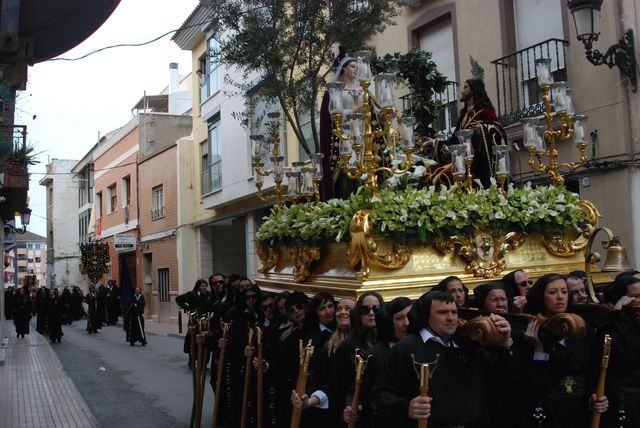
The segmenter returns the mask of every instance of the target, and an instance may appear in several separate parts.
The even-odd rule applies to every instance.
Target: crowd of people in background
[[[256,372],[260,367],[264,377],[261,427],[289,427],[294,408],[303,413],[300,427],[412,427],[427,419],[430,427],[517,427],[586,427],[592,414],[601,415],[601,427],[640,427],[640,272],[622,273],[604,292],[606,316],[598,321],[586,317],[587,325],[574,312],[586,301],[585,272],[543,275],[534,282],[520,269],[499,280],[475,287],[472,294],[458,277],[448,277],[415,301],[402,296],[387,302],[379,293],[367,291],[355,299],[346,297],[339,300],[326,291],[309,298],[304,292],[265,292],[246,278],[216,274],[196,282],[193,290],[177,297],[175,302],[194,319],[210,316],[207,330],[190,326],[188,331],[211,352],[211,388],[220,392],[218,426],[237,427],[242,419],[247,427],[257,426]],[[491,343],[465,331],[463,319],[485,314],[495,337]],[[613,337],[605,394],[596,394],[605,333]],[[309,378],[305,391],[297,391],[302,347],[310,342],[314,348],[309,367]],[[249,329],[262,329],[264,365],[258,367],[256,340],[249,341]],[[360,385],[358,405],[352,407],[356,383],[356,362],[360,358],[367,362]],[[430,363],[429,394],[420,393],[420,364]],[[188,366],[193,368],[195,355],[188,334],[183,350],[190,355]],[[551,319],[563,320],[562,329],[551,329]],[[221,386],[216,383],[223,348]],[[246,367],[250,370],[249,383],[244,383]],[[223,323],[231,323],[225,335]],[[252,357],[252,367],[245,364]]]
[[[25,286],[18,288],[10,287],[5,292],[5,318],[13,320],[17,337],[22,338],[30,332],[31,318],[36,317],[36,331],[41,334],[48,334],[51,343],[60,343],[63,335],[62,325],[71,325],[74,321],[87,320],[86,330],[88,334],[97,334],[102,327],[116,325],[122,315],[126,339],[132,346],[137,342],[147,343],[144,331],[144,315],[145,302],[139,288],[131,295],[125,311],[122,310],[122,296],[121,289],[114,280],[109,280],[106,285],[90,286],[86,295],[80,287],[64,287],[61,293],[58,288],[34,287]]]

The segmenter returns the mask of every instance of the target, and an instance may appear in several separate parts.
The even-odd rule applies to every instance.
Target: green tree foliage
[[[412,47],[409,52],[405,54],[398,53],[388,54],[372,61],[373,72],[387,72],[396,73],[399,82],[409,89],[410,106],[402,115],[413,115],[416,119],[416,127],[415,131],[417,136],[423,138],[427,136],[433,136],[433,130],[430,126],[440,105],[434,98],[434,94],[445,91],[447,83],[446,77],[440,73],[431,58],[432,54]]]
[[[358,50],[375,34],[383,31],[397,13],[396,2],[392,0],[207,0],[213,12],[213,28],[220,40],[220,51],[210,54],[218,56],[221,62],[238,70],[242,78],[230,81],[248,96],[247,109],[244,113],[245,125],[251,116],[252,108],[257,101],[277,100],[302,147],[308,153],[319,152],[319,132],[316,125],[318,98],[334,60],[336,46],[343,46],[349,53]],[[311,128],[311,141],[304,137],[302,125],[310,119]],[[247,83],[247,76],[259,75],[259,84]]]

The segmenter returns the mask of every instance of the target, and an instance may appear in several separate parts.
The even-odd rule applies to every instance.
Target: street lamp
[[[598,40],[600,33],[600,12],[603,0],[567,0],[567,6],[573,17],[578,40],[582,41],[585,47],[587,60],[595,65],[600,65],[605,64],[611,69],[614,65],[618,66],[622,75],[628,78],[633,92],[637,92],[637,80],[635,55],[633,33],[633,29],[628,29],[618,43],[608,48],[604,54],[597,50],[592,49],[593,42]]]
[[[22,234],[26,233],[26,229],[29,224],[32,210],[27,207],[20,214],[22,228],[16,228],[12,222],[6,222],[3,227],[10,233],[15,233]]]

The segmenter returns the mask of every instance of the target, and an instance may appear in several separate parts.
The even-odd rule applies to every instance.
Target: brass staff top
[[[608,368],[610,356],[611,348],[611,344],[612,340],[610,335],[606,334],[604,338],[604,347],[602,360],[601,367],[604,368]]]

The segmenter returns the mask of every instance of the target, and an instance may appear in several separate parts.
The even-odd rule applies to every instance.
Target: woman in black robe
[[[348,422],[359,420],[363,426],[368,426],[370,414],[362,412],[358,415],[354,415],[351,409],[351,403],[355,386],[356,352],[364,358],[368,350],[377,343],[376,324],[376,313],[384,302],[383,298],[378,292],[365,292],[358,299],[355,306],[351,312],[351,332],[348,338],[343,341],[336,351],[334,368],[332,379],[336,404],[342,407],[343,419],[342,427]]]
[[[86,329],[89,334],[97,334],[100,327],[97,309],[97,294],[95,285],[90,285],[89,293],[85,296],[84,300],[88,307],[87,324]]]
[[[433,286],[433,291],[442,291],[450,293],[454,298],[455,303],[458,308],[465,308],[469,307],[469,290],[462,282],[459,277],[455,276],[449,276],[441,280],[434,288]]]
[[[67,287],[65,287],[61,295],[62,315],[62,323],[66,325],[70,325],[73,321],[72,306],[72,298],[71,293]]]
[[[391,348],[399,341],[405,337],[408,331],[409,323],[408,314],[411,308],[412,304],[411,300],[406,297],[398,297],[383,305],[376,314],[376,322],[378,342],[368,350],[368,359],[364,374],[362,389],[362,400],[363,406],[367,406],[367,412],[371,414],[370,421],[370,426],[383,428],[383,425],[379,424],[381,410],[374,405],[370,399],[370,391],[381,383],[387,361]]]
[[[13,301],[13,318],[16,330],[16,336],[24,338],[24,334],[29,334],[30,328],[29,324],[31,317],[31,302],[30,297],[25,288],[23,287],[17,290],[18,292]]]
[[[140,288],[136,288],[135,293],[124,316],[124,326],[126,333],[126,341],[130,343],[130,346],[135,346],[135,342],[139,342],[144,346],[147,344],[146,337],[144,330],[144,311],[146,304],[144,297],[141,293]]]
[[[299,346],[301,339],[306,346],[306,335],[303,328],[306,315],[306,308],[309,302],[308,297],[303,292],[295,291],[286,297],[285,306],[290,323],[289,327],[281,333],[275,359],[269,362],[275,382],[276,396],[276,427],[289,427],[292,409],[291,400],[291,392],[295,389],[298,375],[300,357]]]
[[[605,394],[609,400],[609,410],[603,414],[601,421],[601,428],[627,428],[640,426],[640,280],[632,275],[625,275],[617,278],[612,285],[605,290],[605,301],[614,306],[609,315],[609,320],[598,328],[594,345],[594,353],[598,357],[594,359],[594,364],[599,364],[603,350],[604,337],[607,333],[611,338],[611,351],[607,373]]]
[[[36,322],[36,330],[38,333],[45,334],[48,330],[48,322],[47,317],[48,311],[49,297],[49,293],[48,288],[42,287],[37,290],[36,295],[36,315],[37,313]]]
[[[529,364],[530,375],[533,382],[538,407],[528,411],[532,415],[527,426],[535,427],[572,428],[581,428],[588,426],[589,414],[589,405],[602,413],[608,405],[606,396],[596,400],[593,393],[594,373],[590,372],[591,364],[591,334],[569,339],[563,339],[550,333],[539,335],[539,323],[534,319],[528,326],[524,336],[533,346],[534,352]],[[528,291],[525,312],[530,314],[548,317],[566,312],[570,309],[569,291],[564,277],[556,274],[546,274],[539,278]]]
[[[329,422],[329,405],[330,401],[328,383],[329,367],[329,355],[324,350],[326,344],[333,334],[336,327],[335,317],[336,303],[333,295],[327,292],[321,292],[314,296],[307,307],[304,324],[304,329],[307,339],[312,341],[314,352],[310,365],[310,376],[307,386],[307,394],[299,394],[292,390],[291,399],[292,407],[303,408],[301,426],[308,427],[326,427]]]
[[[63,308],[61,299],[58,293],[58,288],[49,289],[48,312],[47,317],[49,334],[51,343],[60,342],[63,335],[62,328],[62,312]]]

